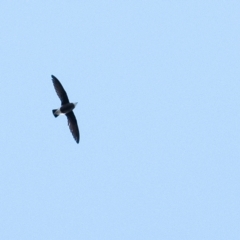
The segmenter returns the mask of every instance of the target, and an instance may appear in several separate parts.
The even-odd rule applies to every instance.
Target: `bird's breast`
[[[61,113],[64,113],[65,114],[71,111],[75,108],[75,105],[72,103],[67,103],[69,104],[62,105],[60,109]]]

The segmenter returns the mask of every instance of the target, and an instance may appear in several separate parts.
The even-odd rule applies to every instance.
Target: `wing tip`
[[[53,75],[51,75],[51,76],[53,80],[56,79],[58,79]]]
[[[74,138],[77,144],[79,144],[80,140],[80,136],[76,136],[76,138],[74,135]]]

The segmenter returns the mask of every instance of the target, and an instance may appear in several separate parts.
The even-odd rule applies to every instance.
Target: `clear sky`
[[[240,1],[163,1],[159,0],[131,1],[0,1],[0,96],[1,100],[0,139],[0,239],[7,240],[134,240],[213,240],[240,239],[240,68]],[[62,83],[68,94],[70,101],[78,102],[75,112],[81,133],[80,144],[76,144],[69,130],[65,116],[54,118],[51,110],[61,105],[53,87],[50,74],[55,75]]]

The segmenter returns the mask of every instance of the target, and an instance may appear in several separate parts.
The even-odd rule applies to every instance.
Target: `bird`
[[[52,112],[54,116],[55,117],[59,117],[57,116],[65,114],[68,120],[68,125],[73,137],[77,143],[79,143],[80,137],[77,120],[74,114],[73,109],[76,107],[77,103],[70,103],[66,92],[60,82],[55,76],[51,75],[53,84],[56,92],[61,101],[61,107],[58,109],[53,109]]]

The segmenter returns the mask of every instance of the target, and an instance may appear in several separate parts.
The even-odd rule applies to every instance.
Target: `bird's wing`
[[[68,121],[69,128],[73,136],[77,143],[79,143],[80,137],[77,121],[75,116],[72,110],[71,112],[70,112],[66,114]]]
[[[56,77],[52,75],[52,78],[53,84],[57,94],[59,97],[61,101],[62,106],[63,105],[69,103],[69,100],[67,95],[63,87],[60,82]]]

